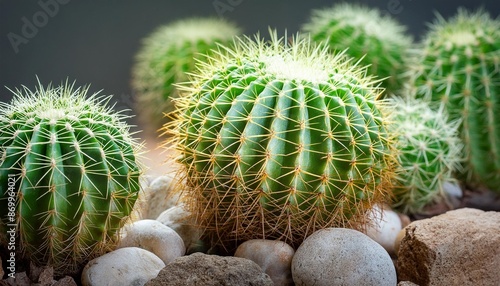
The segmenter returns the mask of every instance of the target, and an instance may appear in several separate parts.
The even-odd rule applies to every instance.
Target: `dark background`
[[[144,1],[132,0],[85,1],[81,0],[0,0],[0,101],[9,101],[12,95],[5,87],[13,89],[24,85],[33,89],[36,84],[36,74],[44,86],[51,82],[58,84],[67,79],[77,81],[77,85],[91,84],[91,92],[103,90],[102,94],[113,94],[117,104],[117,109],[133,108],[133,95],[130,88],[130,71],[141,40],[159,25],[190,16],[207,16],[224,17],[239,25],[246,34],[253,34],[259,31],[263,34],[267,34],[268,27],[276,28],[282,33],[287,29],[289,34],[296,32],[309,17],[311,9],[329,6],[339,1],[304,0],[286,1],[256,0],[189,0],[177,1],[155,0]],[[460,6],[472,9],[482,7],[489,12],[492,17],[498,17],[500,12],[500,0],[473,1],[469,0],[452,1],[418,0],[367,0],[355,2],[378,8],[387,14],[391,15],[408,28],[408,32],[418,40],[427,29],[426,24],[434,20],[434,12],[438,12],[446,18],[454,15]],[[9,32],[24,38],[26,42],[17,45],[17,53],[9,38]],[[44,12],[43,5],[49,5],[52,15]],[[30,30],[25,27],[27,21],[35,26],[35,30]]]

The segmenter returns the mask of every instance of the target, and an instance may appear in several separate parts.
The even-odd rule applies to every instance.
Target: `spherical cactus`
[[[491,19],[487,13],[482,11],[470,13],[460,8],[457,15],[447,21],[439,17],[425,37],[422,48],[415,58],[414,68],[412,71],[410,92],[419,98],[423,98],[443,104],[448,112],[451,120],[461,119],[460,133],[465,145],[466,161],[464,168],[467,172],[466,180],[472,184],[482,183],[497,191],[500,191],[500,51],[500,21]]]
[[[194,71],[195,62],[205,54],[211,54],[211,50],[216,49],[218,44],[228,44],[232,42],[232,38],[240,32],[239,28],[232,24],[221,19],[213,18],[189,18],[191,19],[180,20],[160,27],[145,39],[141,48],[136,57],[136,63],[133,68],[132,86],[135,92],[139,116],[145,128],[156,132],[167,120],[163,114],[174,109],[170,99],[178,96],[178,92],[174,84],[187,81],[187,73]]]
[[[397,181],[394,191],[393,207],[405,213],[416,213],[422,210],[425,206],[443,199],[443,187],[446,182],[455,183],[454,173],[459,170],[462,157],[462,143],[458,134],[458,125],[459,121],[449,122],[446,112],[442,109],[433,110],[426,101],[409,98],[402,98],[398,97],[390,99],[394,101],[393,110],[389,117],[391,122],[389,130],[398,136],[397,143],[399,167]]]
[[[57,87],[39,87],[34,91],[25,88],[15,91],[11,104],[3,103],[0,107],[0,232],[2,244],[14,241],[6,235],[8,230],[16,229],[15,247],[28,255],[33,262],[52,265],[57,273],[70,273],[79,269],[84,262],[113,248],[117,238],[116,233],[130,213],[140,190],[138,179],[141,171],[137,158],[140,145],[131,137],[128,126],[123,120],[125,116],[114,112],[106,105],[110,98],[96,95],[86,98],[88,88],[76,88],[68,83]]]
[[[382,85],[388,93],[400,91],[405,80],[406,60],[412,39],[405,35],[406,29],[389,16],[382,16],[378,10],[354,4],[342,3],[329,8],[313,10],[310,21],[303,26],[302,30],[309,33],[314,41],[327,43],[331,50],[343,50],[347,49],[346,54],[358,60],[364,65],[369,65],[368,72],[383,80]]]
[[[183,167],[181,172],[187,183],[183,196],[190,211],[197,216],[198,223],[206,229],[207,236],[216,244],[231,248],[231,241],[258,238],[280,238],[296,246],[313,231],[329,226],[361,227],[367,212],[373,204],[386,199],[393,174],[392,140],[386,131],[385,102],[376,100],[380,92],[365,75],[365,70],[355,66],[342,55],[329,55],[327,48],[315,47],[307,37],[299,41],[297,36],[289,45],[274,32],[269,43],[259,37],[236,40],[235,48],[227,48],[209,63],[201,64],[191,83],[185,85],[185,94],[177,100],[176,120],[165,126],[165,131],[172,134],[169,144],[180,152],[179,160]]]

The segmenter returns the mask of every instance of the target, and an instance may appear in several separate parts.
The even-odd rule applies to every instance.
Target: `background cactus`
[[[390,116],[391,122],[389,130],[398,136],[397,143],[399,168],[397,182],[394,192],[394,207],[406,213],[416,213],[422,210],[424,206],[444,198],[443,187],[445,183],[455,183],[454,174],[459,169],[462,158],[462,143],[458,134],[458,125],[459,121],[449,122],[446,112],[442,109],[432,110],[427,102],[411,98],[398,98],[390,99],[394,101],[393,110]]]
[[[217,44],[229,44],[234,36],[241,31],[234,25],[224,20],[216,18],[189,18],[191,19],[180,20],[160,27],[145,39],[141,48],[136,57],[136,63],[133,69],[132,86],[136,94],[139,115],[144,127],[156,132],[165,122],[164,113],[174,109],[170,98],[178,97],[178,92],[173,84],[186,81],[188,77],[186,73],[194,70],[195,62],[204,54],[211,54],[211,50],[217,48]]]
[[[67,83],[57,87],[50,86],[45,89],[40,85],[34,92],[26,88],[16,90],[11,104],[2,103],[0,107],[0,231],[2,235],[6,234],[6,225],[13,222],[8,219],[7,212],[8,196],[8,177],[15,177],[15,196],[17,200],[16,219],[18,235],[17,242],[22,250],[28,254],[33,261],[54,266],[56,273],[74,272],[86,261],[114,247],[116,238],[115,234],[130,213],[139,192],[139,176],[142,168],[136,162],[139,146],[129,135],[129,127],[122,120],[125,116],[112,112],[111,107],[105,107],[110,97],[102,97],[95,94],[86,99],[88,88],[76,88]]]
[[[462,123],[460,127],[461,136],[465,144],[467,181],[471,183],[482,183],[494,190],[500,191],[500,52],[500,21],[491,19],[487,13],[481,10],[471,13],[459,8],[458,14],[447,21],[439,16],[437,20],[431,27],[423,42],[423,47],[417,54],[413,65],[410,92],[419,98],[423,98],[443,104],[448,112],[451,120],[461,119]]]
[[[288,45],[273,32],[269,43],[258,37],[237,40],[235,49],[226,48],[208,63],[201,64],[191,83],[184,85],[186,93],[177,100],[176,120],[166,125],[165,130],[173,135],[167,146],[172,146],[180,152],[179,160],[183,166],[180,172],[188,184],[182,194],[186,204],[213,242],[230,248],[230,241],[257,238],[281,238],[296,246],[313,231],[328,226],[360,227],[373,204],[386,199],[392,177],[392,142],[387,134],[383,102],[375,100],[381,90],[372,85],[369,78],[365,78],[365,70],[355,66],[342,55],[331,56],[326,48],[315,47],[307,38],[300,40],[296,38]]]
[[[382,86],[386,89],[386,93],[396,92],[400,90],[405,80],[404,76],[406,69],[405,64],[412,41],[406,34],[406,28],[398,23],[389,16],[383,16],[376,8],[370,8],[355,4],[341,3],[328,8],[313,10],[310,21],[303,26],[302,30],[309,33],[312,39],[317,42],[325,42],[334,51],[341,51],[347,49],[346,54],[360,61],[364,65],[369,65],[368,72],[382,79]]]

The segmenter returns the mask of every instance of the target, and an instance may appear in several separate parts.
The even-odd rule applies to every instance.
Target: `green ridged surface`
[[[318,43],[324,43],[333,51],[341,51],[346,50],[346,54],[365,65],[369,65],[368,72],[383,80],[381,84],[386,89],[386,93],[396,93],[402,88],[405,81],[406,65],[409,50],[412,44],[412,39],[407,35],[406,28],[388,15],[382,15],[379,10],[355,4],[341,3],[328,8],[313,10],[309,21],[303,25],[302,30],[310,34],[312,39]]]
[[[239,28],[225,20],[214,18],[189,18],[176,21],[160,27],[144,39],[142,46],[137,55],[135,64],[132,73],[132,85],[136,94],[137,105],[140,117],[145,128],[155,131],[168,121],[164,114],[175,109],[170,99],[179,96],[178,91],[174,84],[189,80],[187,73],[194,72],[196,60],[203,59],[203,55],[210,55],[212,50],[217,48],[218,44],[231,44],[233,36],[240,33]]]
[[[181,154],[180,161],[184,167],[182,174],[189,184],[185,191],[186,203],[197,216],[198,221],[217,242],[223,244],[231,240],[259,238],[282,238],[297,246],[304,238],[315,230],[328,226],[360,226],[366,212],[373,204],[386,198],[386,188],[391,176],[390,142],[381,108],[382,103],[375,100],[378,92],[363,75],[363,69],[353,67],[341,56],[329,56],[326,50],[314,49],[306,39],[287,47],[275,36],[269,44],[259,40],[241,40],[235,50],[202,67],[186,94],[178,102],[177,119],[165,130],[172,133],[174,146]]]
[[[482,11],[471,13],[461,9],[456,16],[448,20],[440,18],[431,26],[431,30],[425,37],[422,51],[417,54],[412,77],[412,92],[417,97],[426,99],[443,104],[448,112],[451,120],[460,119],[462,123],[460,129],[462,138],[465,144],[467,181],[476,184],[484,184],[496,191],[500,191],[500,55],[500,21],[491,19],[487,13]]]
[[[57,273],[74,271],[86,261],[113,248],[117,231],[131,212],[139,190],[139,167],[136,162],[136,145],[128,134],[128,128],[118,115],[101,105],[108,99],[95,97],[85,99],[87,89],[73,89],[69,85],[56,87],[40,88],[34,92],[27,89],[16,91],[12,104],[3,104],[0,110],[0,148],[2,156],[0,163],[0,204],[8,205],[7,183],[9,175],[16,179],[18,246],[37,263],[53,265]],[[9,221],[5,207],[0,207],[2,235]]]
[[[446,183],[455,183],[454,175],[460,169],[463,147],[458,132],[458,125],[459,121],[449,122],[447,113],[441,109],[433,110],[426,101],[409,98],[398,98],[392,98],[394,103],[390,118],[391,123],[389,130],[393,133],[398,135],[397,142],[399,168],[394,194],[393,207],[405,213],[417,213],[422,211],[425,206],[438,202],[446,198],[443,188]]]

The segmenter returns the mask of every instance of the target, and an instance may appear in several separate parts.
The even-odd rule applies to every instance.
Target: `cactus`
[[[442,104],[449,114],[451,120],[461,119],[462,123],[459,129],[465,146],[466,160],[464,164],[465,180],[472,184],[484,184],[496,191],[500,191],[500,77],[500,21],[491,19],[487,13],[481,10],[474,12],[468,12],[464,9],[459,9],[457,15],[447,21],[439,16],[424,39],[423,46],[417,53],[414,60],[409,90],[414,96]]]
[[[397,181],[394,191],[393,207],[405,213],[419,213],[426,205],[446,198],[443,194],[443,186],[447,183],[455,183],[454,173],[459,170],[462,157],[462,143],[459,137],[458,130],[459,121],[448,122],[448,116],[443,109],[433,110],[426,101],[409,98],[394,97],[393,111],[389,118],[391,122],[389,130],[398,136],[397,140],[398,159],[399,165]]]
[[[117,239],[115,234],[125,221],[131,211],[140,189],[138,180],[142,168],[136,161],[141,147],[131,136],[128,125],[122,121],[126,116],[112,111],[107,104],[110,98],[95,94],[87,98],[88,87],[77,88],[67,83],[56,87],[49,85],[46,89],[40,84],[34,92],[25,87],[16,90],[11,103],[2,103],[0,107],[0,227],[2,245],[6,246],[6,229],[15,223],[17,230],[16,247],[38,264],[48,264],[54,266],[56,273],[72,273],[80,268],[84,262],[113,248]],[[16,199],[15,217],[9,216],[7,206],[14,201],[8,197]]]
[[[382,79],[382,86],[386,89],[386,93],[394,93],[400,90],[406,79],[404,76],[406,69],[405,65],[412,39],[405,35],[407,29],[388,16],[382,16],[378,10],[354,4],[342,3],[329,8],[313,10],[310,21],[302,26],[302,30],[309,33],[314,41],[327,43],[331,50],[347,50],[346,54],[358,60],[364,65],[369,65],[368,72]]]
[[[176,119],[164,127],[164,131],[172,135],[165,144],[180,152],[178,159],[182,167],[180,173],[187,186],[180,192],[189,210],[195,215],[199,225],[206,230],[205,235],[214,244],[229,249],[235,241],[257,238],[279,238],[298,246],[312,231],[329,226],[361,227],[365,221],[367,211],[376,203],[386,199],[390,188],[394,160],[391,139],[386,130],[385,102],[376,100],[381,90],[373,85],[364,68],[355,66],[343,54],[331,55],[326,47],[316,47],[308,38],[300,39],[299,34],[288,44],[271,31],[271,41],[267,42],[257,35],[255,39],[238,37],[233,48],[224,48],[208,63],[201,63],[191,82],[183,85],[183,96],[176,100],[177,110],[171,115]]]
[[[212,49],[216,49],[217,44],[229,44],[234,36],[240,33],[239,28],[221,19],[213,18],[191,18],[174,22],[160,27],[145,39],[141,48],[136,57],[136,63],[133,68],[132,86],[136,94],[137,105],[140,118],[145,127],[156,130],[160,128],[167,120],[163,114],[174,109],[170,98],[178,97],[178,92],[174,84],[188,80],[186,73],[193,72],[196,60],[201,58],[202,54],[210,54]]]

